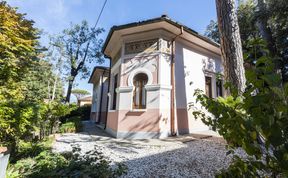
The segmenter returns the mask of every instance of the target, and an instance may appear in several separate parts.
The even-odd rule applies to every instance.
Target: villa
[[[161,17],[139,22],[112,27],[104,44],[102,51],[106,57],[110,59],[110,67],[95,67],[88,82],[93,84],[93,92],[91,112],[91,120],[103,126],[108,133],[117,138],[164,138],[172,135],[185,134],[200,131],[205,131],[210,129],[201,120],[197,120],[193,117],[191,105],[193,103],[194,107],[201,108],[195,101],[194,93],[195,89],[200,89],[206,92],[206,95],[214,98],[223,95],[223,87],[221,78],[217,77],[219,73],[223,73],[220,46],[216,43],[201,35],[189,28],[172,20],[165,15]]]

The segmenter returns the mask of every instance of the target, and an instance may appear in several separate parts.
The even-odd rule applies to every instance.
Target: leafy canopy
[[[61,55],[63,55],[64,63],[64,67],[66,71],[68,82],[67,94],[66,98],[66,102],[70,102],[70,97],[75,78],[80,74],[82,78],[86,78],[90,75],[88,63],[96,62],[101,63],[104,61],[101,51],[101,47],[103,40],[99,39],[98,35],[104,31],[102,28],[93,28],[95,27],[90,28],[86,20],[81,22],[83,23],[74,25],[72,23],[70,28],[64,30],[58,37],[53,39],[52,44],[54,47],[58,48],[58,51],[61,51]]]
[[[242,44],[243,50],[248,52],[250,43],[249,41],[256,38],[263,37],[257,24],[258,20],[261,19],[266,25],[266,26],[270,31],[268,35],[272,35],[272,40],[275,44],[276,50],[276,56],[273,60],[277,70],[281,70],[282,76],[282,81],[288,81],[288,22],[287,18],[288,14],[288,3],[284,0],[265,0],[264,2],[265,10],[260,10],[256,3],[258,1],[248,0],[241,0],[238,7],[237,12],[238,21],[240,29],[240,33]],[[212,20],[206,29],[205,35],[218,43],[220,34],[219,34],[217,22]],[[254,64],[255,60],[250,59],[250,61],[245,61]],[[266,41],[266,43],[271,43],[271,41]],[[259,2],[264,0],[258,0]]]
[[[21,91],[24,87],[21,81],[23,76],[29,68],[30,63],[35,57],[36,51],[36,47],[38,44],[38,30],[33,27],[34,22],[30,20],[25,19],[25,15],[17,12],[15,8],[10,7],[5,1],[1,1],[0,4],[0,100],[4,100],[8,98],[23,98]]]
[[[72,89],[72,94],[74,94],[77,99],[78,100],[82,98],[82,97],[90,94],[91,93],[87,91],[82,89],[74,89],[73,91]]]

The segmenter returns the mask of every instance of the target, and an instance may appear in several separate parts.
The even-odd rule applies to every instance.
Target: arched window
[[[136,109],[145,109],[146,107],[146,91],[144,87],[147,83],[148,79],[147,75],[143,73],[138,73],[140,74],[135,75],[133,79],[134,90],[133,95],[133,108]]]

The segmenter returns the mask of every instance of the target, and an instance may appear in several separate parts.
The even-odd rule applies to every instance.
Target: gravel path
[[[128,174],[122,177],[194,177],[214,177],[215,173],[220,170],[227,167],[231,160],[231,156],[226,156],[227,151],[224,144],[216,140],[202,139],[186,139],[184,144],[182,139],[175,139],[159,140],[155,139],[143,140],[126,140],[116,139],[109,137],[100,130],[92,127],[88,129],[93,130],[95,133],[87,132],[76,134],[64,134],[58,137],[53,145],[53,150],[56,152],[70,151],[73,144],[78,144],[84,152],[91,150],[96,145],[112,163],[123,162],[128,166]],[[244,153],[238,150],[238,155],[243,155]]]

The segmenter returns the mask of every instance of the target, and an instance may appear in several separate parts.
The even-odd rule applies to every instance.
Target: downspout
[[[109,105],[109,98],[108,94],[110,91],[110,86],[111,78],[110,80],[111,74],[112,61],[111,57],[107,56],[104,57],[107,57],[109,60],[110,64],[108,65],[110,65],[109,70],[108,85],[107,101],[106,106],[106,119],[104,127],[105,130],[107,126],[108,117],[108,115],[109,107],[108,109]]]
[[[180,34],[176,35],[172,40],[172,44],[171,59],[171,83],[172,87],[171,92],[171,124],[171,136],[176,136],[175,125],[175,42],[176,38],[177,38],[183,34],[183,26],[181,26],[180,31],[181,29]]]
[[[101,102],[102,104],[103,94],[103,86],[104,88],[103,84],[104,86],[103,78],[105,70],[103,70],[101,77],[101,87],[100,98],[101,96],[100,101],[100,105],[99,112],[100,112],[98,116],[98,122],[96,123],[101,123],[102,111],[102,106]]]

